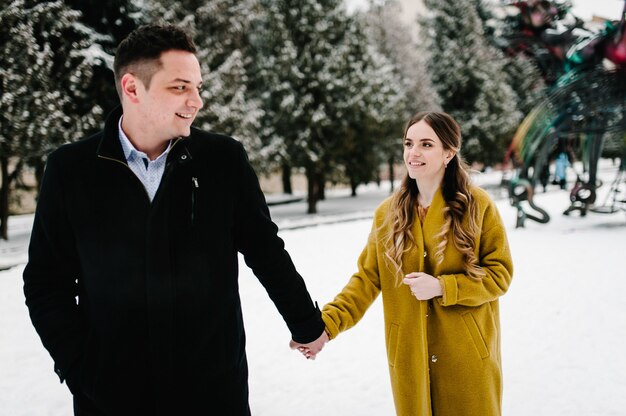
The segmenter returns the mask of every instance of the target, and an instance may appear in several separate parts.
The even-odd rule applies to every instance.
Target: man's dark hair
[[[121,86],[121,78],[126,73],[132,73],[141,80],[145,87],[149,88],[152,77],[162,65],[160,58],[162,53],[172,50],[180,50],[196,54],[196,47],[190,36],[182,29],[173,25],[150,24],[141,26],[133,31],[118,45],[114,62],[114,71],[116,87],[121,100],[122,95]]]

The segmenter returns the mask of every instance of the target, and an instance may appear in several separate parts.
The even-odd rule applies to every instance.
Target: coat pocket
[[[475,346],[479,354],[482,359],[489,357],[489,351],[487,345],[481,332],[474,316],[471,312],[468,312],[464,314],[463,313],[462,317],[467,328],[469,332]]]
[[[395,324],[391,324],[389,328],[388,341],[387,349],[389,366],[393,368],[395,364],[397,354],[398,344],[399,329],[399,325]]]
[[[191,179],[192,184],[191,195],[191,209],[190,218],[192,227],[195,226],[196,218],[196,200],[199,187],[199,182],[197,177],[193,176]]]
[[[93,393],[95,381],[97,377],[95,368],[97,360],[97,344],[92,333],[87,336],[87,342],[78,361],[67,376],[66,383],[73,395],[83,395],[93,400]]]

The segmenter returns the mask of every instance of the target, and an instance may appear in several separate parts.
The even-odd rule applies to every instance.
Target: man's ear
[[[132,103],[137,103],[138,99],[137,92],[139,80],[132,74],[127,73],[122,76],[120,81],[122,93],[123,97],[128,100]]]

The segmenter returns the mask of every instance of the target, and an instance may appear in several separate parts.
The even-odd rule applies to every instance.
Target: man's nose
[[[199,90],[195,89],[195,91],[192,96],[188,99],[187,105],[194,108],[201,109],[203,106],[203,101],[201,97],[200,92]]]

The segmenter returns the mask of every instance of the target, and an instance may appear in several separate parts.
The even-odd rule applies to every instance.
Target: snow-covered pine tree
[[[508,82],[516,94],[519,109],[525,117],[532,108],[545,98],[546,86],[536,62],[523,54],[511,55],[503,53],[503,58],[506,62],[503,67],[509,79]],[[490,44],[500,51],[507,42],[504,36],[517,30],[517,21],[514,28],[510,26],[514,23],[507,15],[507,7],[496,3],[492,0],[471,0],[481,21],[485,35]]]
[[[372,113],[370,102],[378,100],[371,93],[379,79],[371,80],[373,64],[368,55],[367,43],[359,27],[347,14],[342,2],[338,0],[259,0],[265,15],[257,21],[253,44],[255,48],[255,88],[262,100],[264,111],[262,138],[279,162],[305,169],[308,185],[308,213],[316,212],[317,201],[322,197],[325,179],[341,167],[337,153],[345,150],[344,146],[347,135],[354,126],[365,126]],[[368,140],[373,137],[360,135],[359,140]],[[364,162],[365,155],[359,154]]]
[[[369,43],[362,26],[362,22],[355,20],[349,27],[344,41],[337,49],[337,59],[333,59],[329,70],[344,78],[347,88],[335,88],[328,93],[339,109],[336,122],[342,128],[334,132],[338,139],[332,142],[336,147],[329,150],[331,160],[334,165],[350,184],[354,197],[358,185],[367,183],[377,178],[379,167],[384,159],[383,149],[386,143],[384,131],[401,108],[401,102],[404,95],[400,81],[390,62]]]
[[[7,239],[7,226],[9,194],[13,183],[27,164],[34,167],[37,174],[42,173],[45,156],[60,144],[74,140],[97,128],[102,112],[98,105],[90,105],[92,98],[85,94],[85,86],[91,82],[93,65],[101,65],[102,61],[110,58],[98,46],[90,30],[78,22],[79,13],[70,9],[61,1],[47,2],[24,0],[15,0],[6,4],[0,11],[0,164],[2,168],[2,187],[0,193],[0,237]]]
[[[417,28],[409,26],[400,19],[402,9],[398,0],[382,0],[376,1],[370,0],[369,8],[358,16],[364,23],[367,37],[378,53],[386,58],[392,66],[400,81],[405,92],[403,103],[405,107],[402,112],[396,116],[402,126],[414,112],[431,109],[440,109],[440,98],[433,86],[427,64],[428,60],[428,50],[422,46],[418,40],[418,32]]]
[[[298,125],[296,121],[303,117],[302,103],[298,103],[296,87],[299,72],[296,63],[298,52],[291,37],[280,3],[267,0],[260,0],[260,13],[254,21],[250,31],[250,39],[252,47],[252,67],[250,85],[253,93],[260,101],[264,111],[260,121],[259,137],[268,156],[268,169],[282,168],[283,192],[291,194],[291,171],[293,167],[301,166],[305,157],[301,156],[295,144],[298,133],[293,127]]]
[[[255,0],[146,0],[153,20],[173,23],[185,28],[191,33],[198,49],[198,56],[203,76],[203,86],[201,95],[205,104],[194,124],[199,128],[233,136],[242,142],[248,153],[251,162],[258,171],[265,170],[267,157],[259,138],[260,120],[263,112],[258,101],[248,90],[248,73],[251,63],[249,53],[248,30],[258,11]]]
[[[507,63],[504,68],[509,79],[509,84],[517,95],[518,108],[524,117],[528,115],[532,109],[546,98],[547,88],[539,70],[534,62],[528,57],[521,55],[507,57]]]
[[[100,48],[113,58],[118,44],[134,29],[141,24],[147,22],[148,17],[142,1],[120,0],[109,0],[105,2],[98,0],[63,0],[70,8],[82,12],[78,21],[95,33],[94,37]],[[93,66],[93,72],[92,82],[84,87],[85,91],[104,112],[103,117],[119,104],[119,98],[115,87],[113,74],[112,59],[107,61],[107,65]]]
[[[454,2],[433,0],[424,0],[428,13],[421,19],[424,27],[423,38],[427,39],[432,55],[429,65],[434,85],[442,99],[442,108],[456,119],[461,126],[464,138],[463,155],[469,162],[481,162],[488,166],[502,161],[507,146],[522,116],[517,107],[517,98],[509,83],[504,67],[507,62],[500,51],[489,44],[485,37],[482,24],[474,6],[470,0],[459,0]]]
[[[387,88],[395,90],[395,96],[387,107],[379,109],[378,127],[379,147],[383,161],[387,163],[390,178],[394,178],[394,165],[402,156],[402,145],[400,139],[405,123],[416,111],[431,110],[440,110],[440,98],[432,84],[427,64],[429,52],[418,40],[418,31],[416,27],[411,27],[401,20],[402,9],[398,0],[370,0],[368,9],[355,17],[363,23],[367,37],[383,67],[388,67],[389,73],[384,84]]]

